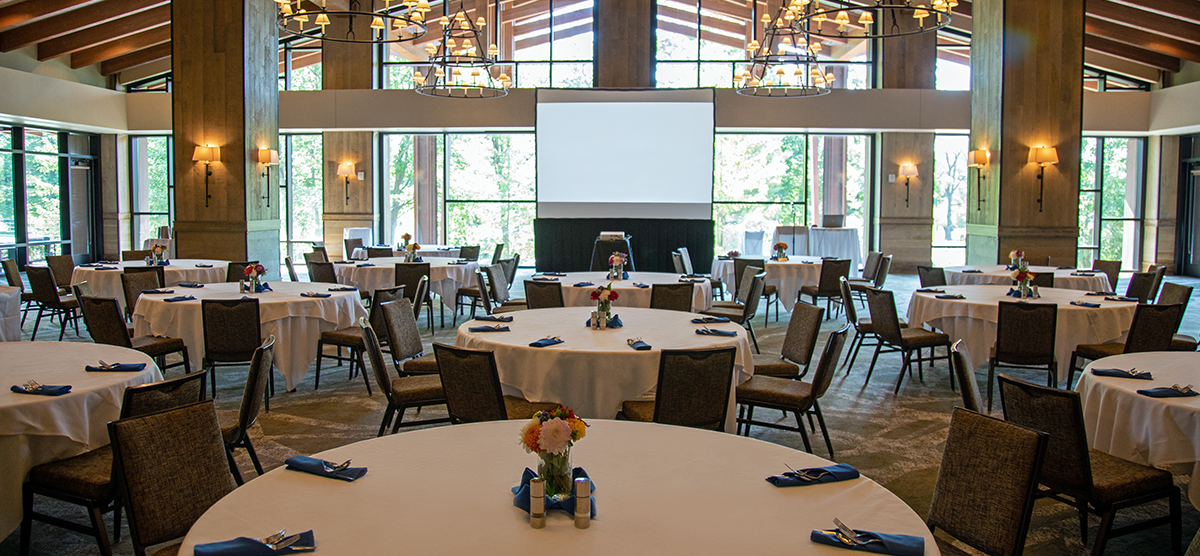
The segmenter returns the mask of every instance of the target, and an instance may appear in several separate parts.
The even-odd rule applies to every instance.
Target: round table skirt
[[[779,300],[790,313],[796,302],[798,294],[802,286],[815,286],[819,284],[822,263],[819,257],[804,256],[793,256],[784,262],[765,260],[765,284],[775,286],[779,294]],[[735,269],[733,259],[714,259],[712,276],[726,284],[726,289],[736,295],[733,289]]]
[[[225,282],[227,274],[228,261],[197,259],[172,259],[164,269],[165,286],[174,286],[182,282],[217,283]],[[72,276],[72,283],[87,281],[95,296],[116,298],[122,310],[125,311],[125,298],[121,279],[122,271],[112,270],[98,270],[93,267],[82,267],[76,266]],[[147,267],[143,261],[127,261],[117,264],[105,264],[106,267],[116,266],[122,269],[132,267]],[[211,267],[203,268],[196,267],[197,264],[212,265]]]
[[[1011,271],[1005,269],[1005,265],[982,265],[978,266],[967,266],[945,267],[946,282],[951,285],[971,285],[975,284],[1012,285]],[[1073,269],[1059,269],[1047,266],[1033,266],[1028,269],[1035,274],[1054,273],[1054,288],[1090,291],[1112,291],[1106,274],[1099,271],[1091,272],[1085,271],[1093,276],[1071,276],[1081,271]],[[961,271],[968,269],[975,269],[984,271],[980,273],[965,273]]]
[[[22,341],[22,331],[20,321],[20,288],[7,286],[0,286],[0,342],[11,342]]]
[[[472,287],[476,285],[475,273],[479,266],[478,262],[473,261],[458,265],[448,264],[456,259],[449,257],[422,257],[424,261],[430,263],[430,291],[440,297],[443,304],[453,311],[456,307],[457,290],[461,287]],[[377,289],[395,287],[395,264],[404,262],[404,257],[388,257],[357,261],[352,264],[334,264],[334,271],[340,283],[354,286],[364,291],[372,292]],[[369,264],[374,266],[358,266],[363,264]]]

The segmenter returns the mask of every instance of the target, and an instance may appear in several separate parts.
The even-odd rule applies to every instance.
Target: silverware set
[[[325,460],[322,461],[323,467],[325,472],[334,472],[343,470],[349,467],[351,463],[351,459],[349,459],[339,464]]]
[[[35,380],[30,380],[23,384],[23,388],[27,391],[39,390],[43,386]]]
[[[851,546],[859,546],[877,542],[882,542],[878,539],[871,539],[863,540],[858,538],[859,534],[847,526],[839,519],[835,517],[833,521],[837,529],[833,531],[826,531],[832,533],[844,544]]]
[[[785,476],[795,478],[809,482],[817,480],[825,475],[829,474],[829,472],[824,470],[818,471],[808,471],[804,470],[798,471],[792,468],[785,463],[784,465],[791,471],[783,474]]]
[[[641,337],[636,337],[638,338],[627,339],[627,344],[632,345],[643,340],[642,339]]]
[[[301,536],[300,534],[289,536],[286,535],[286,528],[272,535],[258,540],[270,548],[275,551],[285,548],[304,549],[310,549],[314,547],[297,547],[293,546],[298,542]]]
[[[1173,384],[1171,388],[1184,394],[1189,394],[1193,392],[1191,384],[1185,385]]]

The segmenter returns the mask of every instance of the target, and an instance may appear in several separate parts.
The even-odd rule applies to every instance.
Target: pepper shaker
[[[598,311],[591,311],[591,317],[589,321],[590,327],[594,330],[599,328],[598,315]]]
[[[532,478],[529,483],[530,495],[530,524],[531,528],[538,529],[544,528],[546,524],[545,511],[545,483],[543,479],[539,478]]]
[[[590,499],[591,486],[589,478],[584,477],[574,479],[575,493],[575,527],[581,529],[586,529],[590,527],[590,516],[591,512]]]

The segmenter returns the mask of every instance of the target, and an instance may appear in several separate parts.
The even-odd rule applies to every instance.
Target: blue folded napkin
[[[1109,296],[1104,299],[1110,301],[1135,302],[1140,301],[1136,298],[1123,296]]]
[[[121,270],[121,268],[117,267],[96,267],[96,270]]]
[[[1192,391],[1185,393],[1170,387],[1160,387],[1156,388],[1137,390],[1137,393],[1145,396],[1157,398],[1191,397],[1200,395],[1200,392]]]
[[[813,261],[800,261],[801,264],[815,264],[815,262]]]
[[[542,272],[541,275],[546,276],[550,276],[563,277],[567,275],[566,273],[562,272]]]
[[[1004,269],[1008,271],[1019,270],[1020,267],[1016,265],[1006,265]]]
[[[1126,370],[1109,368],[1104,369],[1096,368],[1092,368],[1091,374],[1098,376],[1147,380],[1153,380],[1152,373],[1145,371],[1137,371],[1131,372]]]
[[[16,393],[50,396],[60,396],[68,393],[72,390],[70,385],[41,385],[40,387],[30,390],[28,390],[21,386],[14,385],[9,389]]]
[[[629,279],[629,274],[627,271],[623,271],[622,274],[622,280],[626,280]]]
[[[977,269],[967,269],[960,272],[965,273],[981,273],[984,271]]]
[[[455,247],[442,247],[444,248],[439,248],[436,250],[441,251],[449,251],[457,248]]]
[[[557,282],[559,278],[552,278],[540,276],[536,276],[538,277],[533,277],[532,280],[536,281]]]
[[[614,315],[611,319],[606,322],[606,328],[622,328],[623,324],[620,319],[618,315]],[[592,326],[591,317],[586,321],[585,326],[589,328]]]
[[[941,299],[966,299],[962,294],[941,294],[934,297]]]
[[[685,283],[703,283],[707,280],[700,278],[702,279],[695,279],[681,278],[678,282]]]
[[[633,286],[639,288],[646,289],[652,287],[648,284],[640,283],[634,283]]]
[[[413,262],[424,262],[422,257],[416,257]]]
[[[589,287],[594,285],[593,283],[589,282],[579,282],[574,284],[573,283],[573,287]]]
[[[458,260],[454,261],[450,261],[445,264],[449,265],[464,265],[468,263],[468,261],[462,260]]]
[[[710,329],[706,328],[704,329],[696,329],[695,333],[700,335],[721,336],[733,337],[738,335],[736,331],[728,331],[717,329]]]
[[[354,261],[350,261],[348,260],[346,261],[335,261],[334,264],[344,264],[342,265],[349,264],[354,264]]]
[[[176,285],[187,288],[202,288],[205,286],[201,283],[195,282],[182,282]]]
[[[497,322],[501,322],[505,323],[512,322],[514,320],[512,316],[506,316],[500,317],[489,315],[481,315],[476,317],[473,319],[478,321]]]
[[[1073,270],[1077,267],[1071,266],[1058,266],[1057,269],[1060,270]]]
[[[86,263],[78,265],[80,267],[87,268],[100,266],[100,263]]]
[[[95,263],[95,264],[99,265],[104,264],[118,264],[119,262],[120,261],[100,260]]]
[[[829,256],[823,256],[819,258],[822,260],[837,260],[838,258],[839,257]]]
[[[154,263],[149,266],[167,266],[171,265],[169,260],[165,260],[163,261]]]
[[[1091,296],[1113,296],[1117,294],[1114,292],[1109,292],[1098,291],[1094,292],[1089,292],[1084,295]]]
[[[1093,277],[1097,274],[1092,273],[1082,272],[1074,272],[1069,275],[1074,276]]]
[[[169,298],[164,299],[163,301],[170,302],[176,302],[187,301],[197,299],[193,296],[189,295],[184,295],[182,296],[177,296]]]
[[[115,363],[107,367],[93,366],[89,365],[84,368],[88,372],[138,372],[144,370],[146,363],[129,364]]]
[[[327,291],[338,292],[342,292],[357,291],[357,288],[352,286],[338,286],[334,287],[330,287]]]
[[[245,537],[239,537],[233,540],[194,545],[193,552],[196,556],[272,556],[315,551],[315,540],[312,530],[310,530],[299,534],[299,539],[291,546],[274,550],[256,539]]]
[[[765,479],[777,487],[804,486],[821,483],[828,483],[859,478],[860,474],[857,469],[848,464],[843,463],[829,466],[801,469],[797,472],[786,472],[778,476],[770,476]]]
[[[538,475],[528,468],[523,471],[521,482],[518,486],[511,489],[514,496],[513,505],[527,512],[530,512],[530,503],[529,482]],[[545,511],[560,510],[573,515],[576,507],[574,493],[562,501],[554,501],[549,497],[545,497]],[[572,471],[572,486],[574,479],[583,478],[590,478],[582,467],[575,467]],[[596,507],[594,494],[590,499],[589,507],[592,519],[596,517]],[[595,484],[593,480],[590,484],[590,491],[595,492]]]
[[[174,290],[166,289],[151,289],[147,290],[142,290],[141,294],[157,294],[161,295],[174,293]]]
[[[333,471],[326,471],[325,464],[323,460],[306,456],[298,455],[285,460],[288,469],[305,472],[326,477],[339,479],[351,482],[363,476],[367,473],[367,467],[349,467],[341,470]]]
[[[197,268],[211,268],[214,266],[211,264],[195,264],[196,269]]]
[[[1102,306],[1098,303],[1095,303],[1083,301],[1073,301],[1069,304],[1076,306],[1090,308],[1098,308]]]
[[[539,347],[537,348],[547,347],[565,342],[561,339],[556,337],[554,338],[544,338],[536,341],[529,344],[530,347]]]
[[[490,332],[507,332],[511,330],[506,326],[476,326],[474,327],[469,327],[469,331],[477,333]]]
[[[924,537],[899,534],[888,534],[862,530],[855,530],[857,540],[867,541],[863,544],[848,545],[839,540],[833,530],[813,530],[809,538],[814,542],[859,551],[898,556],[923,556],[925,552]]]
[[[734,257],[724,256],[717,256],[717,259],[720,260],[732,260],[733,258]]]
[[[1023,298],[1020,290],[1015,288],[1011,288],[1005,295],[1010,297]],[[1033,298],[1040,298],[1040,295],[1034,295]],[[1032,295],[1032,288],[1031,293]]]
[[[691,320],[692,323],[701,324],[728,323],[732,321],[726,317],[718,317],[706,316],[704,317],[695,318]]]
[[[924,288],[915,290],[920,293],[945,293],[945,289],[934,288]]]
[[[357,264],[356,267],[362,268],[363,267],[372,267],[377,266],[371,263],[365,263],[361,264]]]
[[[627,342],[630,347],[635,350],[642,351],[649,350],[653,347],[639,339],[633,341]]]
[[[312,292],[303,292],[299,295],[302,297],[311,298],[326,298],[331,297],[331,294],[326,293]]]

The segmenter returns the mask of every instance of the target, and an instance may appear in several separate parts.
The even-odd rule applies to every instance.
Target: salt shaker
[[[1032,286],[1033,294],[1033,298],[1038,299],[1036,298],[1040,298],[1039,287],[1040,286],[1034,285]]]
[[[597,318],[598,326],[599,330],[605,330],[607,327],[607,312],[598,312]]]
[[[529,483],[530,495],[530,524],[531,528],[538,529],[544,528],[546,524],[545,511],[545,483],[543,479],[537,478],[532,478]]]
[[[575,493],[575,527],[581,529],[585,529],[590,527],[590,516],[591,512],[590,499],[591,486],[589,478],[584,477],[574,479]]]

